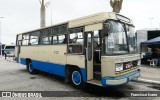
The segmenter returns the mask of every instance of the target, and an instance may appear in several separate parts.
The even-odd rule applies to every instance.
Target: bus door
[[[17,61],[19,64],[20,60],[20,55],[19,57],[21,50],[22,40],[22,38],[23,40],[22,35],[17,35],[17,44],[16,42],[17,46],[17,47],[15,51],[16,51],[16,55],[15,56],[17,57]]]
[[[20,40],[18,41],[17,50],[17,54],[18,64],[20,61],[20,57],[19,57],[21,49],[21,45],[22,41]]]
[[[93,44],[93,39],[94,35],[93,37],[93,32],[86,32],[85,35],[86,35],[85,38],[86,36],[85,40],[86,38],[85,45],[85,53],[86,61],[85,62],[87,63],[85,63],[87,71],[87,80],[92,80],[93,78],[93,46],[94,42]]]

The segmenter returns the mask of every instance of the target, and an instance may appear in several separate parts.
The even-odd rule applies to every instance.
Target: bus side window
[[[69,39],[69,44],[68,53],[73,54],[82,54],[83,52],[83,29],[81,28],[75,28],[77,29],[72,29],[70,30]]]
[[[40,32],[41,31],[34,31],[36,32],[32,32],[30,38],[30,43],[33,45],[38,45],[39,38]]]
[[[58,44],[65,44],[63,42],[65,38],[65,35],[59,35],[58,38]]]
[[[53,36],[53,44],[57,44],[58,42],[58,37],[57,36]]]
[[[40,45],[44,45],[51,44],[52,40],[52,29],[50,28],[45,28],[47,29],[43,29],[40,31],[39,42]]]
[[[53,33],[53,37],[52,41],[53,39],[53,44],[67,44],[67,39],[68,41],[67,36],[68,38],[67,31],[67,24],[63,24],[65,25],[56,26],[52,28]]]
[[[23,45],[28,45],[29,41],[29,33],[25,34],[24,34],[22,38],[23,39],[22,44]],[[20,44],[19,43],[19,45],[20,45]]]

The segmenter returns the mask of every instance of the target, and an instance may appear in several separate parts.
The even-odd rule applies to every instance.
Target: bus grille
[[[133,68],[133,67],[137,67],[138,65],[138,60],[134,60],[136,61],[132,61],[123,63],[123,70],[127,70]]]
[[[124,75],[126,74],[137,70],[139,66],[138,65],[138,60],[133,61],[125,62],[123,64],[123,70],[121,71],[115,72],[116,77],[117,76]]]

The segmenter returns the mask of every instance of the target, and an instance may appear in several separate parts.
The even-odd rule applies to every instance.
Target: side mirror
[[[108,36],[110,28],[110,24],[109,23],[105,23],[104,26],[104,36]]]

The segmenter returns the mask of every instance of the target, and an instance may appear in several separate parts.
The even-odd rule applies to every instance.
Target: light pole
[[[51,1],[51,26],[52,24],[52,0]]]
[[[40,11],[40,26],[41,28],[45,27],[45,5],[44,0],[41,0],[40,2],[41,6]]]
[[[150,22],[150,26],[151,24],[150,28],[153,28],[152,24],[154,24],[152,22],[154,18],[149,18]]]
[[[2,40],[1,27],[1,19],[5,17],[0,17],[0,45],[1,51],[0,52],[2,58]]]
[[[50,2],[45,3],[45,6],[46,8],[50,6],[50,13],[51,17],[50,15],[51,26],[52,24],[52,10],[53,12],[52,7],[52,0],[48,1]]]

